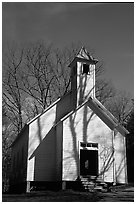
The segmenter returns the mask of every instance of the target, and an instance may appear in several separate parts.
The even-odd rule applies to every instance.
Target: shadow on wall
[[[36,150],[33,153],[29,159],[30,161],[33,157],[35,158],[34,167],[34,181],[52,181],[56,180],[56,141],[55,132],[55,128],[53,127],[44,138],[40,143]],[[39,128],[40,130],[40,126],[39,124]]]
[[[78,141],[80,140],[84,142],[84,143],[91,142],[92,142],[91,139],[88,134],[91,134],[91,132],[88,132],[89,126],[89,125],[93,120],[95,117],[96,116],[93,111],[88,116],[88,108],[87,104],[83,107],[82,122],[83,124],[81,132],[78,132],[77,134],[77,125],[80,129],[80,123],[79,125],[81,118],[78,120],[77,119],[77,113],[78,111],[72,114],[69,118],[69,126],[72,138],[72,149],[68,148],[70,149],[65,150],[65,155],[68,155],[64,157],[64,162],[67,167],[67,171],[68,171],[72,173],[73,164],[72,161],[72,158],[76,166],[75,168],[76,170],[76,175],[81,176],[79,175],[80,169],[80,165],[79,150]],[[115,160],[113,154],[114,156],[114,148],[105,144],[101,152],[99,152],[99,160],[101,157],[102,165],[100,170],[99,168],[98,176],[97,174],[96,179],[100,176],[103,176],[106,172],[110,171],[111,166],[112,167]],[[99,140],[99,136],[95,136],[95,141],[100,142]],[[119,166],[117,173],[120,174],[122,170],[121,169]],[[80,134],[82,137],[82,138],[79,136]]]
[[[35,150],[29,159],[30,160],[34,158],[34,180],[37,181],[56,181],[57,179],[57,174],[56,165],[57,157],[56,136],[57,136],[56,131],[56,127],[52,127],[42,141],[41,130],[43,129],[40,124],[40,122],[38,122],[38,135],[40,143],[38,147]],[[72,149],[70,146],[69,149],[68,149],[63,150],[68,153],[66,153],[66,157],[64,157],[64,165],[66,165],[69,172],[72,172],[71,165],[73,165],[72,161],[75,161],[74,162],[76,166],[76,175],[80,176],[79,175],[80,169],[79,148],[77,144],[78,144],[79,137],[77,134],[77,126],[78,128],[82,119],[82,129],[80,133],[83,136],[82,139],[83,142],[86,143],[88,142],[88,134],[87,130],[89,129],[89,125],[96,115],[92,111],[89,116],[88,114],[88,110],[87,109],[89,108],[86,103],[83,107],[83,112],[82,116],[83,117],[78,120],[77,119],[77,114],[78,110],[69,116],[69,126],[72,138]],[[99,152],[99,157],[103,161],[102,164],[103,164],[99,170],[97,177],[104,174],[109,171],[112,166],[114,162],[114,148],[111,146],[103,145],[103,148],[101,152]],[[123,158],[117,170],[116,175],[117,181],[124,167],[123,164],[124,159]],[[99,138],[95,139],[98,140],[98,144],[99,142]],[[90,140],[89,138],[89,142],[91,142]],[[63,135],[60,136],[63,137]]]
[[[11,158],[13,159],[12,164],[10,178],[10,185],[9,192],[20,192],[25,191],[25,184],[27,176],[27,167],[28,149],[28,144],[29,128],[30,127],[26,126],[24,134],[23,141],[20,142],[22,143],[16,143],[14,149],[13,147],[13,152],[14,156]],[[20,185],[20,184],[24,183],[24,185]]]
[[[80,105],[91,96],[92,96],[93,91],[94,93],[95,86],[91,87],[93,88],[89,87],[90,90],[87,90],[87,86],[89,82],[88,83],[88,79],[87,74],[83,75],[82,74],[83,73],[80,73],[81,75],[79,80],[79,84],[77,88],[77,92],[79,93],[79,98],[77,98],[78,102],[78,105]]]
[[[42,131],[45,127],[46,129],[46,124],[40,122],[40,118],[38,118],[37,121],[38,130],[37,131],[39,142],[39,144],[30,157],[29,160],[34,159],[34,180],[43,181],[43,180],[50,181],[56,180],[56,158],[57,160],[56,153],[56,129],[55,127],[51,127],[46,135],[43,135]],[[77,98],[73,96],[77,96],[77,91],[79,94],[79,98],[80,104],[89,96],[92,90],[85,96],[86,92],[87,79],[87,75],[83,77],[80,77],[80,78],[78,90],[73,88],[73,92],[70,92],[63,97],[61,99],[56,105],[56,112],[55,121],[53,121],[53,125],[55,125],[59,120],[70,112],[75,109],[77,101],[76,102]],[[75,130],[75,124],[74,117],[73,119],[71,115],[70,118],[70,126],[72,134],[73,140],[73,152],[75,160],[77,163],[77,172],[79,167],[78,162],[79,161],[78,156],[78,152],[77,148],[76,143],[77,138]],[[86,141],[87,133],[87,126],[93,115],[90,118],[90,120],[86,121],[87,120],[86,116],[87,112],[87,108],[85,109],[84,118],[84,125],[83,129],[84,141]],[[76,114],[75,112],[75,116],[76,118]]]
[[[48,111],[44,113],[50,116],[50,120],[48,122],[48,116],[46,124],[43,119],[42,121],[41,118],[37,118],[37,128],[36,133],[37,131],[38,144],[39,144],[36,149],[34,148],[33,144],[31,144],[35,150],[33,152],[29,159],[30,160],[34,159],[34,181],[54,181],[58,180],[57,175],[57,166],[56,168],[57,162],[56,163],[57,157],[57,148],[56,129],[55,124],[63,117],[67,114],[72,110],[73,103],[71,101],[71,91],[70,93],[63,97],[58,103],[53,106],[53,110],[55,110],[55,112],[48,113]],[[47,132],[47,134],[45,133],[43,132]],[[51,110],[50,108],[49,111]]]
[[[80,135],[83,135],[83,142],[87,143],[88,139],[87,131],[89,123],[93,118],[94,114],[93,111],[88,119],[87,108],[88,108],[86,104],[83,108],[83,118],[80,118],[78,121],[77,118],[77,111],[71,115],[69,117],[69,126],[71,134],[72,140],[72,147],[67,147],[68,149],[63,150],[65,151],[64,162],[67,167],[68,171],[72,173],[72,169],[74,164],[73,163],[72,161],[74,161],[75,164],[76,174],[77,175],[79,176],[80,168],[79,149],[78,142],[80,140],[80,136],[78,135],[77,134],[77,130],[80,126],[81,119],[82,119],[82,129],[80,133]],[[64,136],[65,138],[65,135]]]
[[[78,136],[76,132],[76,126],[78,125],[78,121],[77,123],[76,118],[77,112],[76,112],[70,116],[69,119],[70,125],[70,129],[72,137],[73,146],[72,150],[67,150],[65,152],[67,151],[67,155],[65,158],[65,164],[69,163],[71,158],[74,158],[76,165],[76,174],[78,175],[80,170],[79,163],[79,151],[77,143]],[[82,69],[80,69],[80,71],[79,75],[80,75],[78,87],[77,86],[77,80],[78,79],[74,80],[76,89],[73,89],[73,94],[71,94],[77,97],[72,97],[75,99],[73,108],[77,106],[75,104],[80,105],[91,96],[92,90],[93,92],[94,87],[91,87],[93,88],[89,90],[91,91],[86,92],[87,82],[87,74],[83,75],[82,73]],[[92,112],[91,116],[87,120],[87,105],[85,105],[83,116],[83,130],[82,128],[83,134],[83,142],[87,143],[87,130],[89,123],[93,117],[94,113]]]
[[[122,157],[122,158],[119,165],[116,169],[116,181],[117,183],[121,182],[122,178],[122,176],[121,176],[123,171],[126,169],[125,157],[124,153],[121,149],[120,151],[121,152],[119,153],[124,155],[124,157]],[[123,178],[123,180],[124,180],[124,179]]]
[[[57,179],[56,176],[56,159],[57,161],[56,151],[57,147],[56,146],[56,128],[52,126],[49,130],[47,134],[43,135],[42,131],[44,126],[45,129],[47,125],[42,122],[42,127],[40,122],[40,118],[38,118],[37,125],[38,123],[38,128],[37,132],[39,140],[39,145],[34,151],[29,159],[29,160],[33,159],[35,160],[34,165],[34,180],[37,181],[53,181]],[[77,112],[79,111],[75,111],[72,115],[69,116],[69,126],[72,138],[73,147],[70,151],[70,149],[65,149],[68,153],[66,157],[64,158],[66,163],[64,164],[69,163],[69,159],[74,158],[74,159],[76,166],[77,175],[79,175],[80,168],[79,161],[80,163],[79,156],[79,151],[77,143],[78,136],[77,133],[77,129],[76,129],[78,125],[77,116]],[[53,116],[54,120],[52,124],[55,125],[59,120],[70,112],[70,111],[75,109],[75,105],[76,101],[75,100],[73,104],[73,93],[70,92],[65,96],[56,104],[56,108],[55,117]],[[89,116],[88,113],[88,108],[87,104],[83,106],[82,123],[82,129],[83,141],[85,144],[88,140],[87,130],[90,123],[93,119],[95,115],[93,111]],[[108,152],[105,146],[102,152],[106,152],[105,157],[104,159],[103,157],[103,165],[101,171],[100,169],[100,174],[104,174],[104,172],[107,172],[113,163],[114,159],[113,157],[114,149],[113,149],[109,147]],[[87,78],[84,78],[84,83],[80,77],[80,84],[77,91],[79,92],[79,101],[84,101],[90,94],[92,90],[85,96],[85,87],[81,88],[83,85],[86,86],[87,80]],[[60,136],[63,137],[63,135]]]

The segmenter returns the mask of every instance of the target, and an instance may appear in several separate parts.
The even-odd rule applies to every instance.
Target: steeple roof
[[[93,60],[93,57],[89,55],[89,54],[85,47],[82,47],[78,53],[77,56],[79,58],[81,58],[89,60]]]
[[[72,61],[69,66],[69,67],[73,67],[71,66],[76,63],[78,61],[79,61],[82,62],[80,61],[92,64],[96,64],[98,61],[98,60],[92,57],[88,52],[85,47],[82,47],[79,51],[76,56]]]

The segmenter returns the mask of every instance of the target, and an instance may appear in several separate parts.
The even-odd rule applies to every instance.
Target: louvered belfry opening
[[[87,74],[88,76],[89,72],[89,64],[83,64],[83,74]]]

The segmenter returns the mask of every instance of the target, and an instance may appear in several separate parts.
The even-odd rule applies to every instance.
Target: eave
[[[88,59],[90,60],[86,59],[77,57],[75,57],[72,62],[67,66],[70,67],[74,67],[74,66],[78,60],[78,62],[82,62],[88,64],[95,64],[99,61],[96,59]]]

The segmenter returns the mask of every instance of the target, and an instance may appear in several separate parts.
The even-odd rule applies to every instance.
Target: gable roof
[[[58,121],[59,122],[54,125],[55,126],[57,126],[59,123],[64,121],[74,113],[77,111],[86,104],[88,105],[88,107],[92,109],[97,116],[103,120],[104,118],[109,121],[113,128],[114,129],[115,129],[119,132],[124,136],[129,133],[128,130],[118,123],[118,121],[104,106],[95,98],[92,99],[91,96],[89,99],[84,102],[84,103],[77,107],[78,108],[74,110],[69,113]]]
[[[96,98],[93,98],[92,100],[91,96],[88,101],[89,101],[89,105],[90,104],[96,108],[98,110],[99,110],[100,113],[105,117],[114,125],[114,129],[117,129],[121,134],[125,136],[127,134],[129,134],[129,131],[124,127],[120,124],[119,123],[117,119],[101,104]]]
[[[20,132],[10,146],[11,148],[13,146],[23,133],[30,124],[45,113],[46,112],[49,110],[61,100],[61,98],[58,98],[56,101],[49,106],[41,113],[37,115],[32,119],[26,123]]]
[[[50,109],[59,102],[62,98],[58,98],[56,101],[49,106],[41,113],[35,116],[34,118],[27,122],[27,126],[28,125],[34,121],[39,117],[49,110]]]
[[[86,104],[88,103],[88,100],[85,101],[85,102],[80,105],[75,109],[74,109],[66,115],[59,120],[55,125],[54,123],[54,127],[58,125],[59,123],[64,121],[65,120],[70,116],[77,111]]]
[[[55,124],[54,123],[54,127],[58,125],[59,123],[64,121],[65,120],[82,107],[87,104],[95,113],[97,116],[101,118],[101,117],[105,118],[111,123],[114,128],[115,129],[116,129],[123,135],[129,134],[128,130],[126,128],[119,124],[118,120],[99,102],[96,98],[94,98],[92,99],[91,97],[83,103],[74,110],[73,110],[62,118]],[[48,107],[46,108],[44,112],[38,115],[28,122],[21,131],[18,135],[13,142],[10,147],[12,147],[16,142],[20,136],[21,136],[24,131],[29,125],[30,124],[43,114],[53,107],[55,105],[62,99],[60,98],[57,100],[52,104]]]

